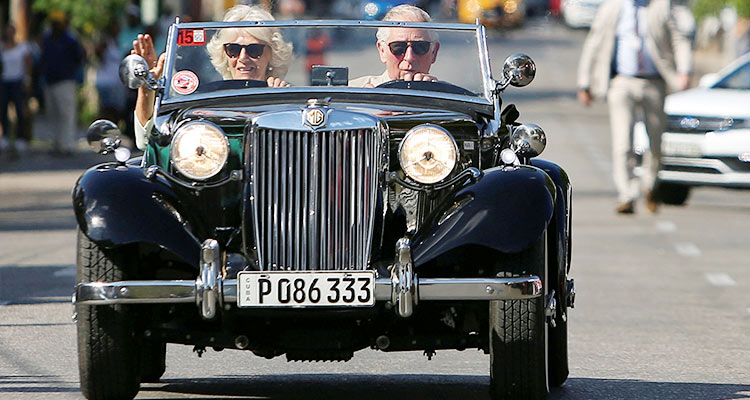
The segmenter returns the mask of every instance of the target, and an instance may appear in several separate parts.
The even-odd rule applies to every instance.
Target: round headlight
[[[456,164],[458,155],[458,148],[452,136],[444,129],[436,125],[424,124],[413,128],[407,132],[399,148],[399,158],[400,164],[407,176],[419,183],[428,184],[437,183],[449,176]]]
[[[198,180],[205,180],[217,174],[225,166],[229,153],[229,144],[228,140],[220,128],[213,124],[204,122],[193,122],[180,127],[177,131],[173,140],[170,153],[172,162],[179,173],[191,179]]]

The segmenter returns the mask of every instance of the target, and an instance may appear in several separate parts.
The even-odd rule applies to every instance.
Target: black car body
[[[571,239],[571,186],[565,171],[555,163],[535,158],[545,147],[544,132],[537,126],[517,123],[518,112],[511,106],[501,110],[500,92],[510,84],[525,86],[536,72],[532,61],[521,54],[507,59],[500,81],[493,79],[482,25],[327,21],[176,24],[171,29],[165,78],[157,81],[138,78],[158,91],[155,125],[142,158],[93,166],[79,180],[72,195],[79,228],[79,271],[75,297],[82,390],[88,398],[134,397],[141,382],[157,381],[164,372],[165,343],[179,343],[205,349],[241,349],[268,358],[285,355],[288,360],[349,360],[357,350],[405,351],[479,348],[490,354],[492,398],[544,398],[550,386],[559,386],[567,377],[567,313],[574,300],[573,280],[569,279]],[[201,47],[181,45],[178,38],[186,32],[209,36],[212,31],[248,26],[280,27],[285,37],[295,37],[294,29],[352,29],[351,40],[332,52],[331,58],[373,53],[374,28],[404,27],[439,31],[442,51],[470,51],[476,59],[446,81],[470,80],[472,84],[394,81],[371,89],[332,85],[268,88],[219,78],[203,65]],[[188,69],[202,82],[187,95],[174,92],[175,75]],[[107,152],[115,147],[106,123],[92,124],[91,138]],[[132,59],[122,67],[131,79],[139,73]],[[435,74],[450,70],[435,63]]]

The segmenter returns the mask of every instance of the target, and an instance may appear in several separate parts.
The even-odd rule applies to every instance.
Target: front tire
[[[500,271],[498,277],[516,277],[526,275],[536,275],[541,277],[545,295],[528,300],[491,301],[489,309],[490,341],[489,339],[490,359],[490,396],[493,400],[508,399],[546,399],[548,392],[547,373],[547,330],[544,311],[544,303],[547,290],[546,273],[546,234],[543,234],[537,243],[522,252],[505,256],[499,263]]]
[[[140,347],[141,379],[141,383],[154,383],[158,382],[165,372],[166,368],[166,343],[157,341],[144,340]]]
[[[82,393],[88,399],[133,399],[138,392],[140,384],[139,371],[139,350],[135,331],[136,319],[132,308],[124,305],[109,305],[89,306],[76,304],[79,370]],[[127,279],[126,269],[127,257],[123,251],[102,249],[79,231],[78,240],[77,282],[113,282]]]
[[[690,186],[672,183],[661,182],[657,190],[659,199],[665,204],[669,205],[684,206],[690,194]]]

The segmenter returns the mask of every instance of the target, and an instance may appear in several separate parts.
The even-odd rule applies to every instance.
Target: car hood
[[[666,97],[664,109],[667,115],[686,116],[719,117],[731,117],[737,119],[750,119],[750,91],[726,89],[702,88],[696,88],[686,91],[672,94]]]

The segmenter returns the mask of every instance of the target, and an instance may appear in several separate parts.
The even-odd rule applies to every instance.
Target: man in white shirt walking
[[[648,211],[656,212],[659,206],[658,189],[658,173],[661,155],[661,135],[666,126],[666,117],[663,111],[664,99],[668,88],[679,91],[687,88],[692,62],[690,42],[676,27],[672,12],[670,0],[606,0],[599,9],[583,47],[578,74],[578,99],[587,107],[594,97],[606,97],[609,107],[612,142],[613,175],[618,194],[617,213],[632,214],[635,210],[635,204],[640,192],[639,183],[645,188]],[[634,158],[632,134],[637,114],[642,112],[649,136],[651,156],[640,183],[634,173]]]

